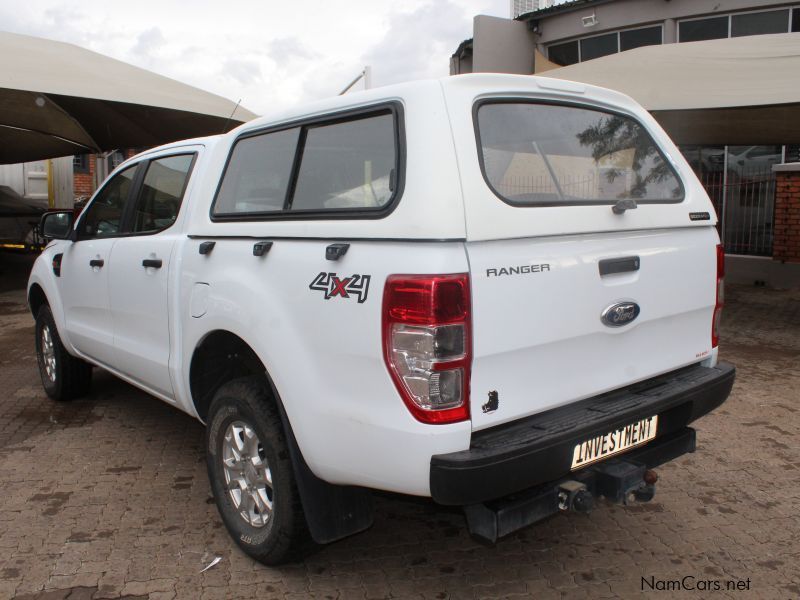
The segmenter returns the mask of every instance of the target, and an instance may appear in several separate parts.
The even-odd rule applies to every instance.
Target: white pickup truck
[[[88,392],[93,366],[102,368],[206,423],[208,476],[223,522],[244,552],[269,565],[296,558],[315,543],[327,543],[362,530],[372,523],[371,489],[428,497],[441,504],[464,507],[471,533],[490,541],[561,510],[588,511],[598,496],[623,504],[651,499],[657,477],[651,468],[695,449],[695,432],[687,425],[724,402],[733,386],[734,368],[717,361],[724,256],[719,245],[714,209],[692,170],[652,117],[628,97],[608,90],[552,79],[502,75],[468,75],[383,88],[322,101],[248,123],[225,135],[175,143],[142,153],[117,167],[76,221],[66,212],[47,214],[39,227],[50,242],[32,270],[27,298],[36,322],[36,345],[43,384],[50,397],[65,401]]]

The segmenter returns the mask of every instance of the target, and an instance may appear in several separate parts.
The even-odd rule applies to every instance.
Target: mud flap
[[[333,485],[316,477],[307,464],[298,445],[281,400],[268,375],[268,382],[278,406],[287,441],[305,517],[313,540],[320,545],[333,542],[368,529],[373,523],[373,502],[371,492],[365,488]]]

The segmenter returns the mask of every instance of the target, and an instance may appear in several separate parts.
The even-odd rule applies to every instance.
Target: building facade
[[[519,15],[516,19],[477,16],[474,21],[473,38],[462,43],[451,58],[451,74],[471,72],[496,72],[534,74],[645,46],[777,33],[800,32],[800,2],[780,2],[765,0],[578,0]],[[688,144],[679,139],[674,140],[707,189],[720,217],[720,231],[727,254],[736,257],[772,258],[784,263],[785,234],[776,247],[776,229],[783,225],[776,220],[776,194],[781,171],[774,166],[800,161],[800,140],[778,138],[769,144]],[[799,224],[788,236],[800,239]],[[800,280],[799,264],[796,277]]]

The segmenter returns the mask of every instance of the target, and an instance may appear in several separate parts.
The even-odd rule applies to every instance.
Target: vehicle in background
[[[42,216],[47,210],[47,204],[34,202],[23,198],[8,186],[0,186],[0,250],[37,251],[44,247],[37,233],[37,226]]]

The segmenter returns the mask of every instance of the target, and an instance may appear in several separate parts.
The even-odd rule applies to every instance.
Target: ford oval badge
[[[637,303],[629,301],[625,301],[615,303],[608,307],[602,312],[601,317],[602,322],[607,326],[612,327],[619,327],[627,325],[636,319],[640,312],[640,308]]]

